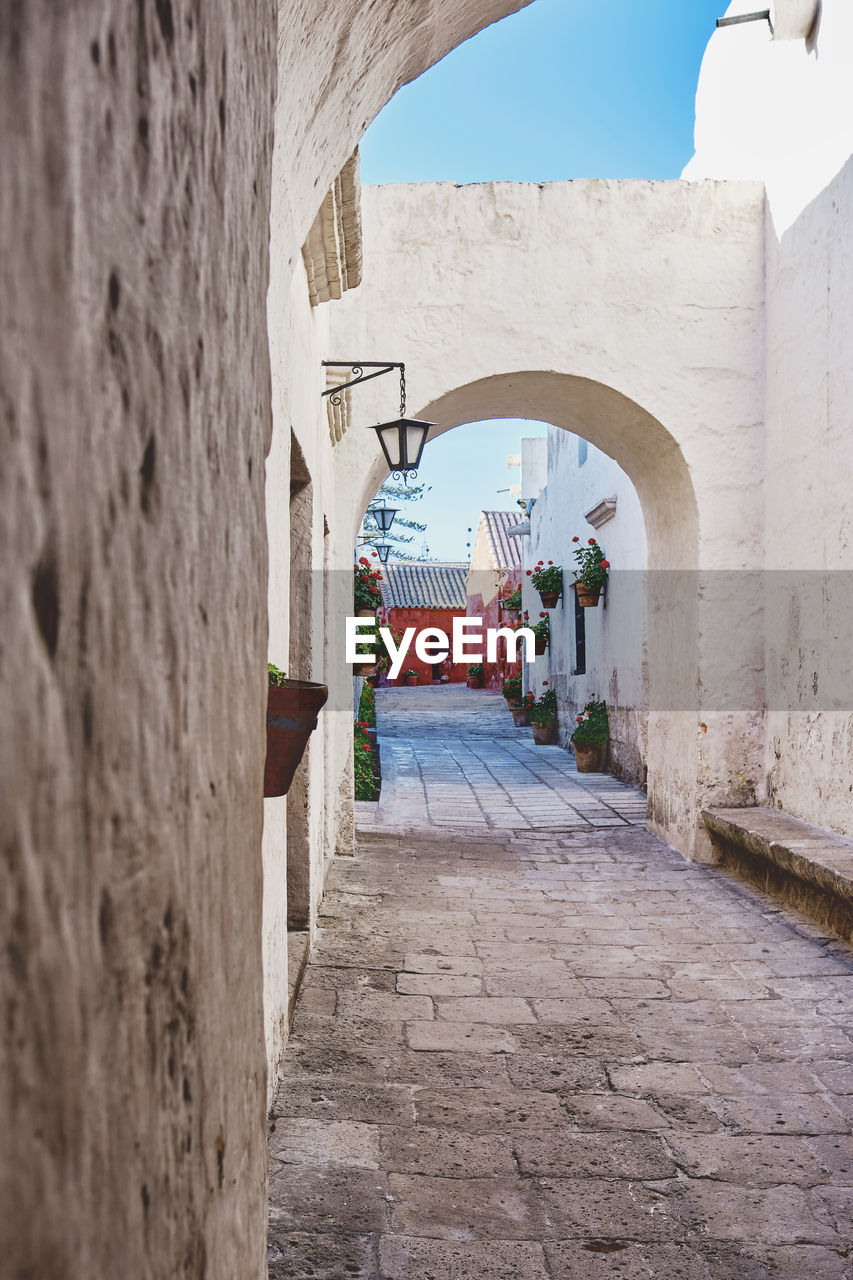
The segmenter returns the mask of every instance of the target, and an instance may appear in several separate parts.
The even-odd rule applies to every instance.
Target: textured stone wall
[[[262,1029],[260,923],[266,559],[263,514],[263,462],[271,427],[265,307],[275,33],[268,2],[30,3],[0,5],[0,450],[0,665],[3,733],[0,737],[0,912],[4,1054],[0,1074],[0,1272],[27,1277],[258,1277],[264,1273],[265,1063]]]

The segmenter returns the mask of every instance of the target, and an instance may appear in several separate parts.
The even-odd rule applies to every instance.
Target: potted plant
[[[577,726],[571,735],[578,771],[587,773],[604,771],[609,730],[606,702],[593,700],[586,704],[584,711],[577,718]]]
[[[532,729],[534,741],[537,745],[546,745],[555,743],[557,738],[557,712],[556,695],[553,689],[546,689],[541,698],[532,702],[528,710],[529,719]],[[543,681],[543,685],[547,685],[548,681]]]
[[[534,588],[539,592],[544,609],[550,609],[555,608],[563,590],[563,572],[562,567],[554,565],[553,561],[548,561],[547,566],[541,559],[535,568],[527,571],[527,575],[531,577]]]
[[[604,558],[602,549],[594,537],[590,537],[586,546],[577,546],[573,553],[576,563],[574,584],[579,605],[583,607],[597,607],[601,591],[607,580],[610,562]],[[572,542],[580,545],[580,537],[574,536]]]
[[[520,705],[522,700],[522,678],[521,673],[507,678],[503,681],[502,690],[502,694],[511,710],[512,706]]]
[[[534,636],[534,651],[537,656],[541,656],[545,654],[550,642],[550,620],[549,615],[545,612],[540,613],[540,621],[533,625],[532,629]]]
[[[520,585],[513,592],[499,600],[499,606],[501,610],[506,616],[506,621],[510,624],[517,623],[520,615],[522,600],[522,593]]]
[[[483,664],[468,665],[467,672],[467,687],[473,689],[480,689],[483,685],[484,673]]]
[[[317,727],[317,715],[329,696],[326,685],[289,679],[274,664],[268,664],[267,748],[264,778],[264,797],[274,797],[286,794],[291,784],[297,767],[301,760],[311,733]]]
[[[403,679],[406,686],[414,686],[418,684],[419,677],[418,672],[414,669],[407,669],[403,674]]]
[[[530,710],[535,702],[535,695],[529,690],[522,698],[519,704],[510,706],[510,710],[512,715],[515,727],[524,727],[530,724],[529,716]]]

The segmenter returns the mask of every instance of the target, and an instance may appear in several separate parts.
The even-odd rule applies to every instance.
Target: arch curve
[[[438,423],[431,433],[432,440],[452,429],[475,421],[505,418],[537,419],[582,436],[615,460],[632,480],[642,505],[648,544],[648,567],[652,569],[683,569],[696,567],[698,551],[697,503],[687,464],[676,439],[657,418],[620,391],[585,377],[550,371],[521,370],[479,379],[452,389],[420,408],[416,416]],[[388,471],[380,455],[372,463],[366,477],[357,514],[360,518]]]

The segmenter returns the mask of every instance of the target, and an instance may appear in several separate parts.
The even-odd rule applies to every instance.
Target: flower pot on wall
[[[560,598],[559,593],[547,593],[539,592],[543,608],[548,609],[555,609]]]
[[[600,596],[600,587],[590,588],[579,582],[575,584],[578,603],[581,607],[597,607]]]
[[[482,680],[478,677],[469,676],[466,681],[468,689],[479,689],[483,687]]]
[[[589,773],[603,773],[606,756],[606,743],[603,744],[586,745],[574,744],[573,748],[575,755],[578,772]]]
[[[405,685],[410,686],[417,686],[419,678],[416,674],[411,676],[405,676],[404,681]]]
[[[518,704],[508,704],[516,727],[523,727],[529,725],[528,707]]]
[[[290,680],[284,686],[269,686],[267,716],[267,749],[264,779],[264,797],[274,797],[286,794],[303,755],[311,733],[317,727],[317,715],[329,696],[327,685]]]
[[[553,720],[543,723],[531,725],[534,742],[538,745],[548,745],[556,743],[557,739],[557,720]]]
[[[543,656],[546,652],[549,644],[549,640],[547,636],[534,635],[534,652],[536,656]]]

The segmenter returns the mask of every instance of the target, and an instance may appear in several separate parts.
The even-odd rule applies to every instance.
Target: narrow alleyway
[[[691,864],[643,830],[641,796],[605,777],[578,778],[560,748],[533,748],[493,695],[457,689],[415,689],[383,692],[378,699],[385,786],[379,810],[362,814],[358,856],[333,866],[317,939],[298,1007],[275,1110],[271,1150],[270,1276],[329,1280],[575,1280],[852,1280],[853,1150],[853,950],[720,871]]]

